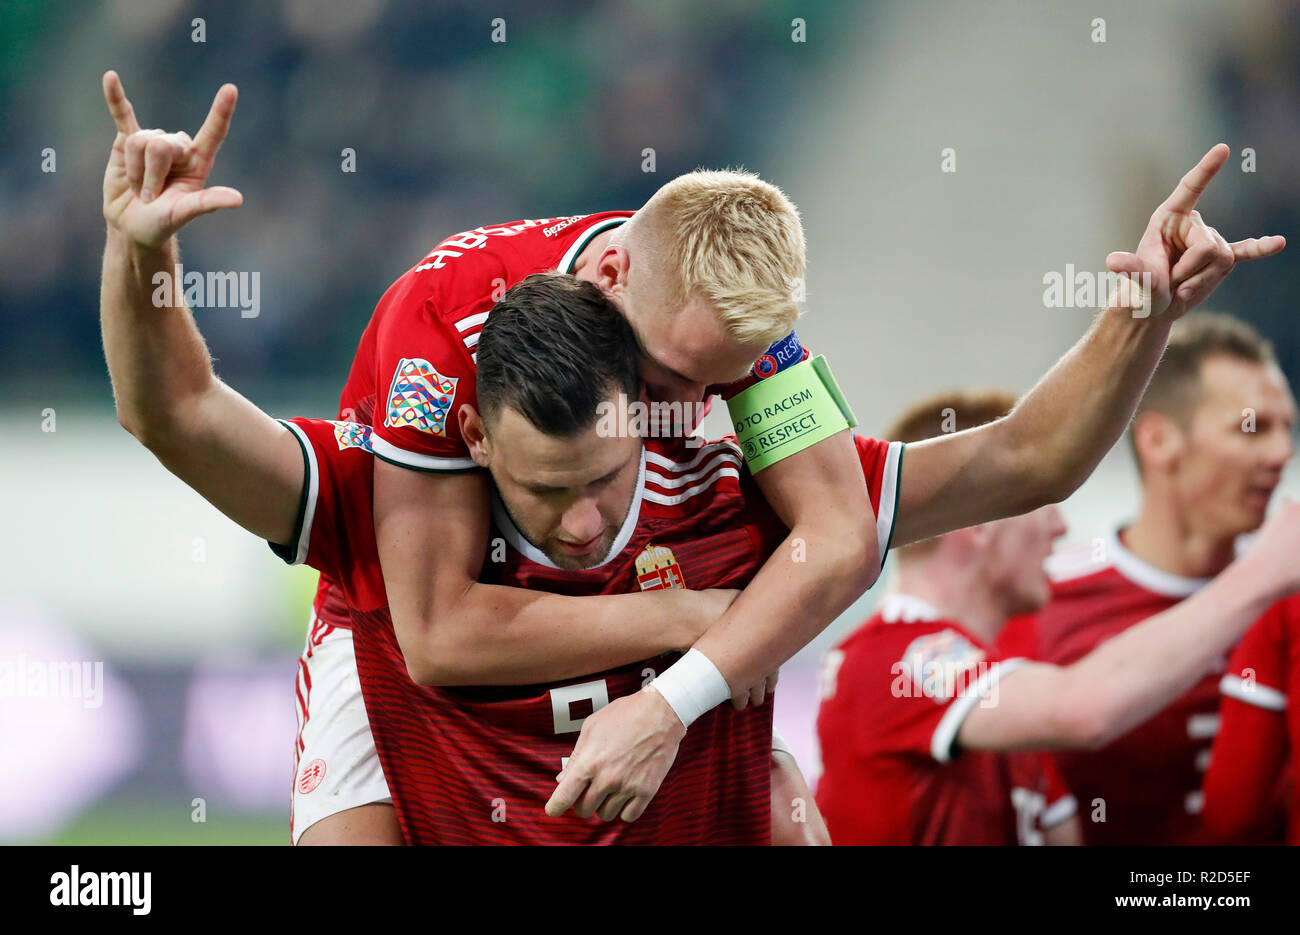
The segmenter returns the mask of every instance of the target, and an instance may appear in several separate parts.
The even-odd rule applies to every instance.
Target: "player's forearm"
[[[157,273],[173,276],[178,254],[175,237],[156,249],[133,244],[126,235],[109,226],[105,252],[101,288],[101,331],[120,423],[149,447],[166,445],[178,422],[177,414],[215,387],[215,381],[207,349],[188,309],[181,305],[154,305]],[[166,296],[171,297],[175,290],[166,290]]]
[[[707,622],[699,619],[706,602],[693,592],[670,589],[628,594],[575,597],[473,582],[460,599],[443,608],[430,610],[418,627],[420,636],[415,646],[402,645],[413,680],[426,685],[510,685],[549,682],[599,672],[688,647]]]
[[[1002,430],[1012,449],[1024,453],[1022,484],[1039,484],[1048,501],[1064,499],[1085,480],[1126,428],[1168,340],[1169,322],[1164,319],[1135,319],[1129,310],[1108,309],[1101,313],[1080,341],[1050,369],[1010,415]]]
[[[1109,309],[1100,314],[1086,334],[1044,375],[1007,418],[997,424],[998,447],[1014,453],[1015,475],[1001,480],[1028,500],[1025,510],[1065,499],[1080,486],[1124,431],[1164,350],[1170,325],[1164,318],[1136,319],[1129,310]]]
[[[1058,710],[1082,715],[1085,728],[1061,739],[1070,746],[1101,747],[1143,722],[1195,684],[1217,659],[1221,658],[1278,596],[1276,583],[1260,572],[1248,556],[1229,567],[1196,595],[1107,641],[1064,671],[1067,681],[1055,699]]]
[[[734,695],[746,690],[782,665],[844,611],[874,583],[879,562],[874,534],[851,522],[837,530],[796,525],[722,617],[693,646],[715,665]]]

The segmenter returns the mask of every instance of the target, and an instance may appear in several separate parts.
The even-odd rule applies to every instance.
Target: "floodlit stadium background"
[[[197,221],[181,235],[187,268],[261,272],[261,314],[248,320],[231,308],[198,314],[222,376],[273,414],[331,417],[356,341],[381,291],[445,235],[491,222],[638,206],[661,182],[697,166],[745,165],[784,187],[804,212],[809,248],[808,303],[801,338],[828,356],[867,433],[878,433],[905,404],[932,390],[981,384],[1023,391],[1085,330],[1090,311],[1045,308],[1043,276],[1067,269],[1102,271],[1107,251],[1132,248],[1149,212],[1206,149],[1224,139],[1235,152],[1201,207],[1228,238],[1283,232],[1293,244],[1282,257],[1235,273],[1208,306],[1242,315],[1274,341],[1293,385],[1300,381],[1300,320],[1291,291],[1300,269],[1300,14],[1291,2],[1033,4],[937,2],[867,4],[834,0],[432,3],[335,0],[80,3],[0,1],[0,324],[0,400],[0,663],[52,659],[104,663],[103,704],[14,693],[0,699],[0,842],[286,842],[294,662],[303,639],[313,573],[288,568],[167,473],[116,424],[99,344],[100,176],[114,134],[98,88],[103,70],[118,69],[143,125],[195,131],[221,82],[239,84],[240,104],[212,181],[241,189],[244,208]],[[865,616],[883,584],[783,669],[776,721],[812,773],[816,662],[829,643]],[[1126,451],[1119,447],[1066,508],[1071,541],[1089,540],[1131,512],[1137,494]],[[490,42],[494,16],[506,19],[506,43]],[[357,172],[340,172],[341,150],[355,149]],[[956,173],[939,171],[943,148],[956,150]],[[1256,150],[1257,172],[1240,171],[1243,148]],[[194,16],[204,18],[206,43],[192,42]],[[795,17],[805,21],[806,42],[791,41]],[[643,173],[644,149],[655,149],[655,173]],[[1294,469],[1282,489],[1300,496]],[[50,147],[57,171],[41,171]],[[1092,41],[1100,17],[1107,41]]]

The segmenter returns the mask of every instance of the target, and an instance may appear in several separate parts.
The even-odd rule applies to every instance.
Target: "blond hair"
[[[805,243],[798,209],[779,188],[744,170],[698,170],[678,177],[659,188],[628,226],[633,238],[645,233],[646,248],[657,255],[650,265],[656,268],[673,302],[681,304],[698,295],[716,310],[728,336],[744,344],[772,344],[793,331],[804,286]]]

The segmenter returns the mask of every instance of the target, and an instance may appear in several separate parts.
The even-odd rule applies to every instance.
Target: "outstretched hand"
[[[1149,282],[1141,283],[1142,289],[1134,288],[1140,280],[1123,279],[1113,305],[1130,308],[1136,317],[1164,314],[1173,321],[1206,299],[1237,263],[1275,255],[1287,245],[1284,237],[1273,235],[1230,243],[1215,229],[1206,225],[1196,207],[1200,196],[1231,155],[1228,145],[1218,143],[1181,179],[1174,192],[1153,212],[1135,253],[1117,252],[1106,257],[1109,271],[1138,277],[1149,273]]]
[[[118,74],[109,70],[103,77],[104,97],[118,131],[104,176],[104,215],[109,224],[143,247],[158,247],[195,217],[224,208],[237,208],[244,198],[236,189],[221,186],[204,188],[218,150],[227,135],[238,95],[234,84],[223,85],[216,94],[208,116],[193,140],[186,132],[166,133],[159,129],[141,130]]]

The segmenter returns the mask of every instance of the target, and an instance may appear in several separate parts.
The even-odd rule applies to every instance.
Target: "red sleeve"
[[[945,763],[958,754],[956,740],[961,724],[978,703],[995,704],[998,680],[1019,665],[1019,661],[1004,662],[998,653],[979,647],[964,632],[940,622],[926,623],[897,624],[897,629],[879,629],[888,643],[871,645],[851,641],[843,646],[844,658],[838,662],[837,684],[842,687],[859,686],[860,694],[850,706],[857,723],[838,725],[842,736],[855,738],[864,753],[896,753],[920,755]]]
[[[352,423],[299,418],[281,422],[296,436],[304,456],[304,482],[293,538],[288,544],[271,544],[272,550],[288,564],[305,564],[340,582],[349,603],[364,609],[384,604],[373,527],[373,458],[369,450],[371,427]]]
[[[1287,698],[1285,692],[1287,655],[1285,617],[1277,605],[1249,629],[1229,661],[1228,670],[1221,682],[1220,724],[1205,780],[1203,819],[1214,843],[1243,843],[1263,834],[1276,819],[1278,796],[1287,754],[1286,716]]]
[[[460,434],[458,415],[461,406],[475,404],[475,346],[492,303],[490,285],[481,290],[467,289],[467,298],[452,294],[450,286],[430,287],[431,270],[417,266],[389,289],[377,309],[373,367],[375,397],[372,441],[375,455],[401,466],[424,471],[462,471],[476,468]],[[457,269],[458,282],[477,284],[485,274],[491,283],[491,269],[480,270],[475,267]]]
[[[1031,659],[1037,659],[1037,653],[1035,623],[1037,614],[1029,613],[1010,618],[997,636],[996,644],[1006,657],[1017,657]]]
[[[855,435],[854,440],[863,470],[876,522],[878,550],[882,567],[891,544],[896,519],[904,444],[900,442],[887,442]]]

